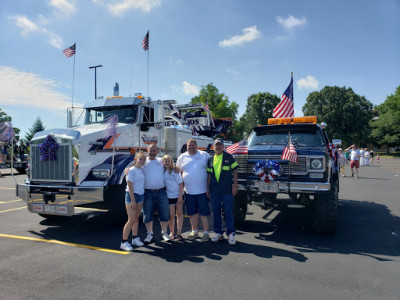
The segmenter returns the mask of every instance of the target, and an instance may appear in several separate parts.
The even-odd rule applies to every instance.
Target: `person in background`
[[[187,213],[190,217],[192,231],[187,238],[189,240],[194,240],[199,238],[198,231],[199,219],[201,219],[204,231],[201,240],[203,242],[209,241],[209,217],[211,213],[209,206],[209,200],[206,194],[207,190],[207,165],[209,157],[209,154],[203,151],[197,149],[197,142],[193,139],[189,139],[187,143],[187,151],[179,156],[177,160],[177,167],[181,170],[184,183],[185,199]]]
[[[18,148],[19,156],[21,161],[25,161],[25,155],[26,147],[23,142],[22,139]]]
[[[360,157],[360,151],[357,147],[357,146],[353,144],[344,151],[350,151],[350,157],[351,161],[350,164],[352,175],[350,176],[354,177],[354,167],[356,170],[356,177],[357,179],[359,175]]]
[[[164,168],[164,180],[166,187],[166,191],[169,203],[169,207],[170,217],[169,222],[170,234],[169,236],[171,239],[182,240],[183,214],[183,181],[180,173],[175,173],[175,166],[172,157],[169,155],[165,155],[162,160]],[[177,234],[175,237],[175,214],[177,217]]]
[[[228,241],[230,245],[236,245],[233,211],[233,198],[237,193],[237,185],[238,177],[237,172],[238,164],[235,160],[232,155],[224,151],[224,144],[222,139],[216,139],[214,142],[214,154],[209,158],[207,167],[208,177],[208,183],[207,196],[211,197],[213,210],[215,235],[212,239],[213,242],[223,241],[224,237],[223,236],[224,230],[222,226],[222,206],[224,212],[226,223],[226,233],[228,237]]]
[[[345,166],[347,162],[347,160],[343,152],[343,149],[341,148],[339,148],[338,151],[339,170],[342,174],[343,177],[345,177]]]
[[[376,156],[377,163],[379,164],[380,160],[379,152]]]
[[[367,148],[364,148],[364,162],[366,166],[370,166],[370,154]]]
[[[370,163],[372,166],[373,160],[375,155],[373,150],[371,148],[370,155]]]
[[[359,163],[360,161],[360,166],[364,166],[365,164],[365,150],[362,148],[360,148],[359,153],[360,151],[360,156]]]
[[[136,153],[134,160],[134,165],[130,168],[126,179],[127,183],[125,198],[126,209],[128,217],[128,219],[123,229],[122,241],[120,247],[122,250],[129,251],[134,251],[131,245],[138,246],[143,246],[143,244],[138,236],[138,232],[139,216],[141,212],[144,200],[144,185],[145,179],[142,167],[143,167],[146,161],[146,157],[144,153],[138,152],[140,153]],[[129,235],[132,230],[132,243],[130,244],[128,241]]]

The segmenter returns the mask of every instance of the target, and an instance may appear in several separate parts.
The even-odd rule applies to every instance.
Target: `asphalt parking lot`
[[[100,211],[83,211],[80,215],[60,220],[50,221],[28,212],[23,201],[16,198],[13,178],[5,171],[0,179],[0,272],[1,276],[0,287],[3,299],[41,299],[46,298],[67,299],[155,299],[242,298],[267,299],[399,299],[400,291],[400,202],[400,160],[381,160],[380,166],[361,167],[360,178],[341,177],[338,229],[334,236],[318,235],[312,231],[308,213],[303,210],[291,210],[287,211],[265,210],[255,206],[250,206],[246,224],[238,229],[237,235],[238,245],[233,247],[224,242],[215,244],[210,242],[190,241],[166,243],[161,241],[159,226],[155,226],[155,243],[135,249],[133,253],[124,252],[119,249],[122,227],[121,223],[110,219],[108,215]],[[185,218],[185,231],[189,233],[189,220]],[[143,238],[146,230],[141,223],[140,233]],[[21,183],[25,177],[19,174],[15,179]]]

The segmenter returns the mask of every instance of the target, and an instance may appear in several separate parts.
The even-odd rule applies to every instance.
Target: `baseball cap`
[[[214,140],[214,145],[218,143],[222,143],[220,144],[224,145],[224,143],[222,139],[218,138]]]

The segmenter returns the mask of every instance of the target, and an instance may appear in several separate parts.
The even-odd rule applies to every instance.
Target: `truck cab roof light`
[[[317,122],[317,117],[315,116],[306,116],[302,117],[298,117],[278,118],[269,118],[268,121],[268,125],[277,125],[288,124],[305,123],[309,123],[316,124]]]

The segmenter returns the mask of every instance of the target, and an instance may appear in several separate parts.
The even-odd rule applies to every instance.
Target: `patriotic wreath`
[[[268,183],[272,181],[278,176],[282,173],[282,169],[279,164],[279,162],[267,160],[269,161],[263,160],[261,160],[257,162],[253,168],[254,174],[259,176],[261,181]],[[267,168],[272,168],[272,169],[269,173],[265,173],[265,171],[263,171]]]
[[[39,148],[41,156],[40,155],[40,160],[43,161],[52,160],[56,160],[56,153],[59,147],[59,145],[51,134],[50,134],[46,137],[45,141],[37,146]]]

